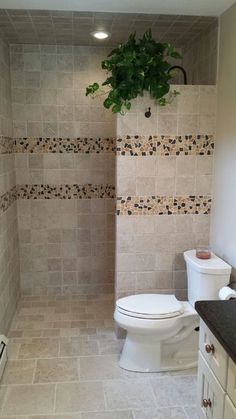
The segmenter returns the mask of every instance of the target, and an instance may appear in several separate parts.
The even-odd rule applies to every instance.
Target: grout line
[[[38,359],[35,359],[35,363],[34,370],[32,376],[32,384],[36,383],[35,382],[36,373],[38,361]]]
[[[53,409],[53,413],[56,413],[56,408],[57,394],[57,388],[58,386],[56,382],[54,392],[54,398]]]

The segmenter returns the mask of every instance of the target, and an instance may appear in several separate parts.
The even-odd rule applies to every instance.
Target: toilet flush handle
[[[205,351],[208,353],[214,353],[215,349],[214,345],[212,344],[206,344],[205,347]]]

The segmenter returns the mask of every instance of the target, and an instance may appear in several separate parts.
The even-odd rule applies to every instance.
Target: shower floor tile
[[[0,387],[0,417],[7,419],[153,419],[184,419],[197,417],[194,402],[196,398],[196,370],[190,370],[171,373],[135,373],[122,370],[118,365],[119,355],[124,341],[116,339],[113,326],[113,315],[114,305],[112,295],[93,297],[24,297],[20,302],[9,332],[9,341],[8,350],[9,358]],[[186,390],[189,397],[181,397]]]

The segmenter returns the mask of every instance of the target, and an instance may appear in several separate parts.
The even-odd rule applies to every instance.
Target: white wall
[[[221,16],[220,21],[219,69],[218,78],[218,101],[217,134],[215,162],[214,201],[212,223],[211,239],[213,250],[236,269],[236,83],[235,79],[236,69],[236,4],[235,4]]]

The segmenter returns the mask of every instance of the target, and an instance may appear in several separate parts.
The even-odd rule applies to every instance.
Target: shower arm
[[[187,74],[184,68],[178,65],[176,65],[172,66],[168,71],[168,75],[169,74],[171,70],[177,69],[181,71],[183,75],[184,79],[184,85],[187,85]]]

